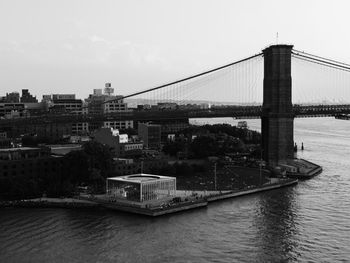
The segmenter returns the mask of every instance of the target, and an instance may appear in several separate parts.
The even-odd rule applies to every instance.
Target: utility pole
[[[262,184],[262,174],[261,167],[262,165],[260,161],[259,165],[259,169],[260,167],[259,172],[259,177],[260,179],[259,178],[260,182],[260,187]]]

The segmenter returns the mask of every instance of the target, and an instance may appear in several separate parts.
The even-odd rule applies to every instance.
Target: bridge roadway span
[[[262,106],[225,106],[221,107],[214,107],[210,109],[199,109],[193,110],[189,109],[163,110],[148,110],[114,113],[99,115],[90,115],[92,114],[81,115],[64,113],[60,114],[50,114],[23,118],[9,119],[0,119],[0,128],[5,127],[9,127],[13,125],[29,125],[36,124],[43,125],[53,123],[71,123],[86,122],[93,123],[105,121],[118,121],[129,120],[140,121],[165,120],[195,118],[211,118],[230,117],[239,119],[250,118],[260,118],[262,111]],[[326,117],[335,116],[339,114],[350,114],[350,105],[314,105],[306,106],[294,105],[293,110],[295,117]]]

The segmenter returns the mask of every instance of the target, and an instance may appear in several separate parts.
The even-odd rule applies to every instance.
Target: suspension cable
[[[350,67],[346,67],[338,65],[331,63],[327,63],[317,59],[315,59],[305,56],[298,54],[292,54],[292,57],[305,61],[316,64],[327,67],[343,71],[348,72],[350,72]]]
[[[342,65],[350,67],[350,64],[345,63],[331,59],[330,59],[323,57],[311,54],[303,51],[299,51],[295,49],[292,50],[299,53],[302,53],[306,55],[310,56],[324,60],[332,62],[339,64],[343,64]]]
[[[345,66],[347,64],[343,63],[339,64],[336,62],[331,62],[327,60],[317,58],[306,55],[303,55],[299,53],[295,53],[293,52],[291,53],[295,56],[293,57],[301,57],[311,62],[319,62],[316,64],[320,64],[326,66],[330,66],[336,69],[342,69],[346,71],[350,71],[350,64],[349,66]],[[344,64],[346,64],[345,65],[341,65]]]
[[[203,72],[189,77],[185,78],[169,83],[165,84],[152,88],[138,92],[134,93],[118,98],[105,101],[100,104],[103,104],[124,99],[131,97],[132,97],[146,93],[152,91],[156,90],[169,86],[186,81],[192,79],[220,70],[240,63],[254,58],[262,55],[262,53],[260,53],[255,55],[254,55],[244,59],[228,64],[225,65],[214,69]]]

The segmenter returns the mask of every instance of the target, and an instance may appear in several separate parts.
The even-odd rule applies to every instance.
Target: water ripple
[[[327,119],[297,119],[295,123],[295,142],[304,142],[306,150],[298,153],[301,157],[323,165],[324,171],[320,176],[308,181],[301,182],[296,186],[210,204],[207,209],[200,209],[158,218],[150,218],[103,210],[98,211],[53,209],[5,209],[0,211],[0,262],[166,262],[350,262],[350,256],[350,177],[350,133],[350,122]],[[248,125],[259,128],[257,122]]]

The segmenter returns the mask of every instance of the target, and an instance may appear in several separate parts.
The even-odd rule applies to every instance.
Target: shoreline
[[[75,198],[36,198],[32,199],[19,200],[7,201],[0,201],[0,208],[66,208],[71,209],[92,208],[96,208],[100,206],[100,205],[94,202],[79,199]]]
[[[39,198],[23,200],[7,201],[0,201],[0,208],[54,208],[77,209],[91,209],[102,208],[112,210],[127,212],[135,214],[150,216],[154,217],[169,214],[200,208],[207,207],[209,203],[233,198],[276,189],[291,186],[297,184],[299,180],[285,179],[280,181],[257,187],[231,191],[220,193],[222,194],[208,195],[202,198],[194,201],[190,201],[165,208],[147,208],[135,207],[102,201],[96,200],[90,200],[86,198],[82,199],[78,198]]]

